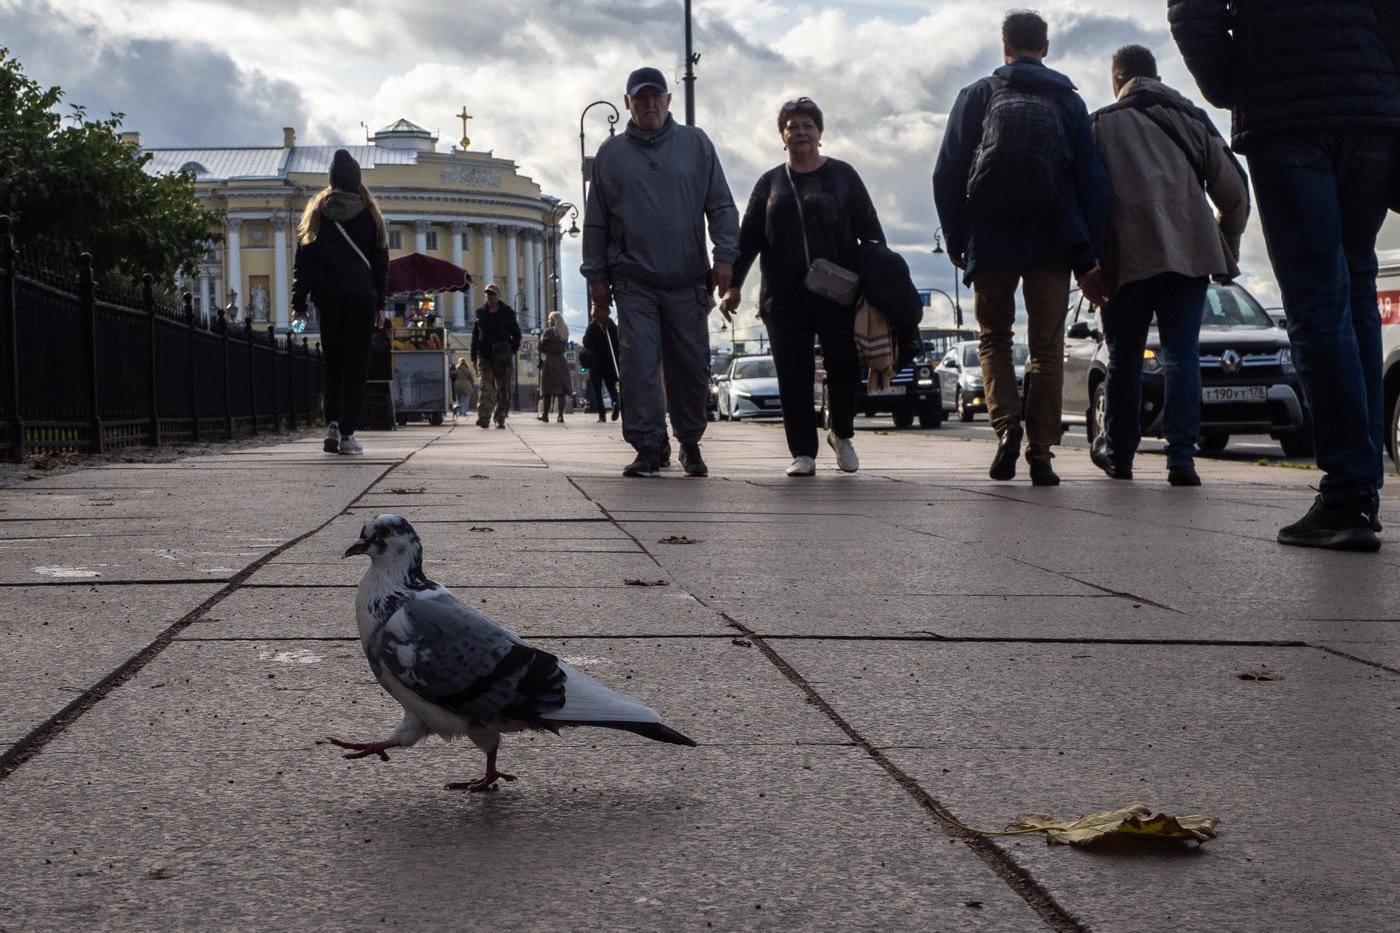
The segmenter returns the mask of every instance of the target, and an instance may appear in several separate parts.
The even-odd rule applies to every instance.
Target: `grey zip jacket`
[[[669,115],[666,125],[654,132],[640,131],[630,120],[625,134],[605,140],[592,164],[591,185],[587,201],[580,271],[587,281],[629,281],[660,289],[706,286],[711,263],[706,253],[705,223],[713,246],[713,261],[734,262],[738,255],[738,212],[712,142],[699,128],[678,124]]]

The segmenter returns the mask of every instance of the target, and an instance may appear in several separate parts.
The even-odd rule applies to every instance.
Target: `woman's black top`
[[[749,200],[740,229],[740,253],[735,265],[734,286],[741,286],[757,256],[763,280],[760,296],[760,314],[766,316],[774,310],[830,308],[840,307],[806,290],[802,284],[808,268],[794,189],[801,194],[808,250],[811,260],[825,258],[855,272],[859,267],[858,253],[860,242],[885,239],[872,201],[859,175],[850,164],[830,157],[821,167],[808,173],[792,171],[790,184],[786,163],[773,168],[758,179]]]

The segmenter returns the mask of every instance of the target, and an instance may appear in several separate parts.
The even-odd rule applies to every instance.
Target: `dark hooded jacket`
[[[1371,0],[1171,0],[1167,8],[1172,35],[1204,97],[1215,106],[1231,108],[1233,148],[1246,154],[1265,136],[1349,127],[1400,127],[1400,76],[1384,40]]]
[[[933,176],[934,200],[951,256],[966,255],[965,283],[973,283],[978,266],[990,268],[1025,265],[1062,258],[1080,275],[1093,267],[1102,251],[1108,211],[1108,181],[1092,135],[1086,106],[1068,77],[1031,58],[1023,58],[995,70],[993,74],[1015,84],[1051,94],[1058,106],[1071,174],[1047,216],[1038,219],[976,211],[967,196],[969,176],[983,131],[984,118],[993,90],[991,83],[983,79],[963,89],[951,110]]]
[[[323,310],[347,300],[373,293],[376,308],[384,308],[387,287],[388,247],[379,245],[378,225],[360,194],[337,190],[331,193],[321,205],[316,239],[306,244],[298,244],[294,261],[292,292],[292,306],[299,313],[304,313],[309,298]],[[337,221],[353,243],[353,247],[337,226]]]

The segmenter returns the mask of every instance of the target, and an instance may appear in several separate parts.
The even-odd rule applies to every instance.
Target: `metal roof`
[[[194,171],[198,181],[223,181],[239,179],[285,179],[290,173],[327,175],[335,150],[345,148],[365,170],[381,165],[412,165],[417,163],[418,150],[357,145],[353,146],[320,146],[279,148],[145,149],[152,157],[145,167],[146,173],[152,175],[169,174],[187,168]]]

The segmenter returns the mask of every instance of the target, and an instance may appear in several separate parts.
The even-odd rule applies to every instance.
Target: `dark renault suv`
[[[1288,337],[1245,289],[1236,284],[1212,284],[1207,291],[1200,337],[1200,361],[1202,388],[1200,449],[1207,451],[1223,450],[1232,434],[1267,434],[1280,442],[1286,455],[1299,457],[1312,455],[1312,434],[1299,380],[1293,366]],[[1098,324],[1098,309],[1082,298],[1068,313],[1064,366],[1063,419],[1067,423],[1085,423],[1090,441],[1104,430],[1104,404],[1108,351]],[[1143,436],[1162,436],[1163,376],[1159,338],[1154,325],[1149,331],[1144,357],[1141,422]]]

